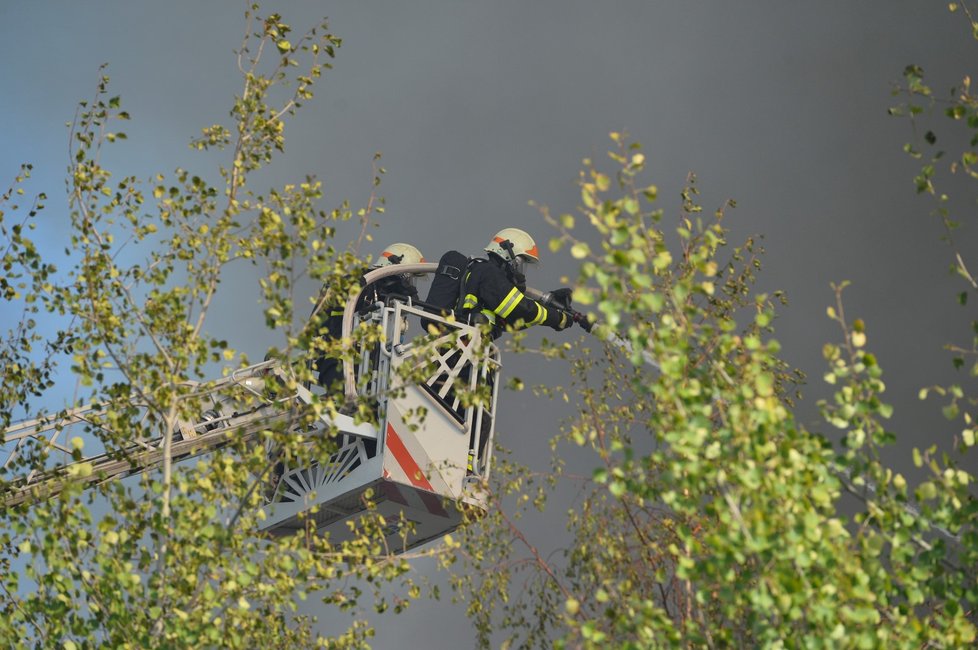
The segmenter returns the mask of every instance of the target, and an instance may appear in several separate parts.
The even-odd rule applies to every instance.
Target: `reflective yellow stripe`
[[[481,313],[486,317],[490,324],[495,324],[496,320],[496,314],[488,309],[483,309]]]
[[[477,297],[472,294],[467,294],[463,302],[463,309],[471,309],[475,307],[478,301]]]
[[[329,312],[330,316],[341,316],[345,314],[344,310],[333,310]]]
[[[504,318],[508,317],[524,297],[522,293],[518,288],[514,287],[499,305],[493,310],[499,315]]]
[[[542,323],[546,320],[548,313],[545,307],[537,303],[537,315],[528,325],[536,325]]]

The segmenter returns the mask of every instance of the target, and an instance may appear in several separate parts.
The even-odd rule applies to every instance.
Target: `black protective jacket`
[[[488,260],[477,258],[470,261],[462,287],[462,311],[474,314],[481,314],[492,323],[492,335],[495,339],[508,329],[521,329],[535,325],[546,325],[558,330],[567,326],[568,315],[558,309],[550,309],[525,295],[525,278],[518,277],[512,267],[496,256],[490,255]]]

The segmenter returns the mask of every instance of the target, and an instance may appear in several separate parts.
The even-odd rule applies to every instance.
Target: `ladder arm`
[[[264,374],[272,373],[284,380],[286,375],[276,361],[267,361],[232,372],[229,376],[199,386],[198,397],[213,394],[215,398],[232,400],[233,391],[245,390],[261,399],[256,405],[240,412],[221,413],[211,410],[203,412],[195,422],[179,421],[174,429],[171,454],[174,459],[183,460],[208,453],[233,441],[246,442],[255,439],[262,431],[278,426],[290,427],[291,421],[307,415],[314,398],[309,390],[300,386],[294,394],[273,401],[263,397]],[[35,469],[12,480],[0,500],[7,507],[30,501],[47,499],[60,493],[69,482],[88,486],[149,471],[161,465],[164,459],[163,435],[151,438],[134,440],[110,451],[90,455],[45,469]],[[58,419],[38,418],[13,425],[4,431],[3,444],[12,446],[6,454],[1,468],[8,471],[22,456],[31,439],[41,444],[45,453],[51,450],[71,454],[73,450],[66,442],[67,432],[81,424],[91,424],[89,416],[100,411],[96,405],[86,405],[68,411]],[[323,414],[321,419],[326,426],[335,426],[344,432],[364,438],[376,438],[376,429],[367,423],[356,424],[349,416],[339,415],[334,420]]]

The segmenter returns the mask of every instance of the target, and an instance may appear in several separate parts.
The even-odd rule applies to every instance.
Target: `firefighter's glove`
[[[569,310],[571,306],[572,289],[568,288],[560,288],[544,294],[544,302],[545,306],[558,308],[564,310]]]
[[[560,319],[557,324],[553,325],[553,329],[557,331],[561,331],[570,327],[573,325],[574,321],[573,317],[569,313],[562,311],[559,311],[560,315]]]

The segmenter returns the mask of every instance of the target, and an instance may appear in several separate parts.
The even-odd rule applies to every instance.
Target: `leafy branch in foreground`
[[[228,272],[249,262],[260,268],[266,323],[284,342],[271,352],[286,374],[265,376],[263,388],[241,397],[233,407],[240,414],[290,394],[312,378],[307,362],[327,349],[294,296],[300,281],[307,276],[346,296],[357,283],[348,270],[364,266],[357,249],[333,244],[336,223],[355,217],[347,203],[331,211],[321,211],[322,185],[312,178],[257,194],[251,187],[252,176],[282,153],[287,121],[309,98],[340,43],[324,21],[297,39],[277,14],[260,17],[252,6],[238,60],[243,86],[230,111],[230,124],[207,126],[192,147],[220,153],[224,161],[214,174],[177,169],[170,178],[160,173],[147,184],[132,176],[119,178],[103,163],[108,147],[129,140],[117,126],[130,119],[101,69],[94,96],[81,105],[71,128],[69,188],[70,238],[66,245],[70,270],[60,275],[27,236],[44,196],[14,225],[0,212],[5,243],[2,295],[7,311],[21,306],[26,318],[3,342],[3,424],[33,396],[42,397],[60,375],[53,364],[66,356],[84,393],[79,402],[93,405],[81,416],[83,432],[64,444],[64,454],[35,438],[25,438],[18,459],[0,473],[4,494],[24,477],[70,463],[56,496],[6,508],[0,514],[0,643],[6,647],[103,645],[117,647],[362,647],[373,631],[359,619],[325,637],[315,630],[316,618],[299,614],[300,601],[313,597],[357,615],[371,601],[384,608],[392,587],[400,609],[417,594],[405,558],[396,558],[376,540],[384,518],[367,518],[363,529],[342,544],[304,533],[276,538],[260,533],[262,486],[278,457],[301,463],[323,462],[336,447],[333,437],[296,435],[324,412],[336,412],[341,402],[327,395],[315,398],[309,410],[293,410],[266,427],[225,441],[201,460],[182,462],[174,450],[174,436],[212,407],[215,396],[202,380],[221,363],[248,365],[247,356],[207,330],[208,317]],[[162,452],[162,461],[136,479],[100,481],[91,489],[93,465],[81,461],[83,450],[140,466],[144,454]],[[33,318],[57,318],[62,329],[46,341],[33,330]],[[35,412],[40,424],[76,417],[69,408],[57,413]],[[375,193],[358,216],[365,222],[380,208]],[[20,189],[16,186],[1,199],[4,208]]]
[[[570,362],[573,386],[547,392],[576,400],[575,414],[554,440],[554,472],[542,477],[513,462],[502,469],[489,524],[467,530],[465,571],[453,575],[458,596],[466,600],[484,646],[501,637],[511,646],[618,647],[773,647],[785,643],[818,647],[954,647],[974,641],[977,590],[970,571],[948,572],[948,566],[974,566],[977,536],[974,530],[975,499],[966,491],[972,476],[959,468],[932,466],[936,479],[917,488],[918,511],[909,506],[906,480],[883,466],[875,450],[895,439],[884,423],[895,410],[882,400],[881,368],[867,348],[865,325],[845,321],[841,300],[829,313],[843,325],[844,343],[824,348],[837,395],[822,406],[828,422],[845,432],[843,447],[837,452],[827,438],[800,427],[792,413],[796,376],[780,358],[780,345],[770,337],[775,312],[771,297],[753,292],[759,252],[752,240],[729,250],[720,210],[710,220],[702,214],[693,182],[684,190],[674,237],[665,230],[656,187],[640,181],[645,159],[638,146],[613,133],[612,172],[604,172],[588,161],[580,179],[583,219],[593,230],[585,235],[573,215],[544,216],[559,231],[550,248],[567,248],[582,264],[574,299],[595,309],[604,346],[576,354]],[[519,518],[545,508],[555,496],[562,503],[572,500],[561,539],[534,540]],[[595,469],[590,477],[569,476],[561,458],[576,446],[588,449]],[[851,519],[839,504],[847,488],[862,493],[863,510]],[[949,545],[940,530],[949,531],[956,543]]]

